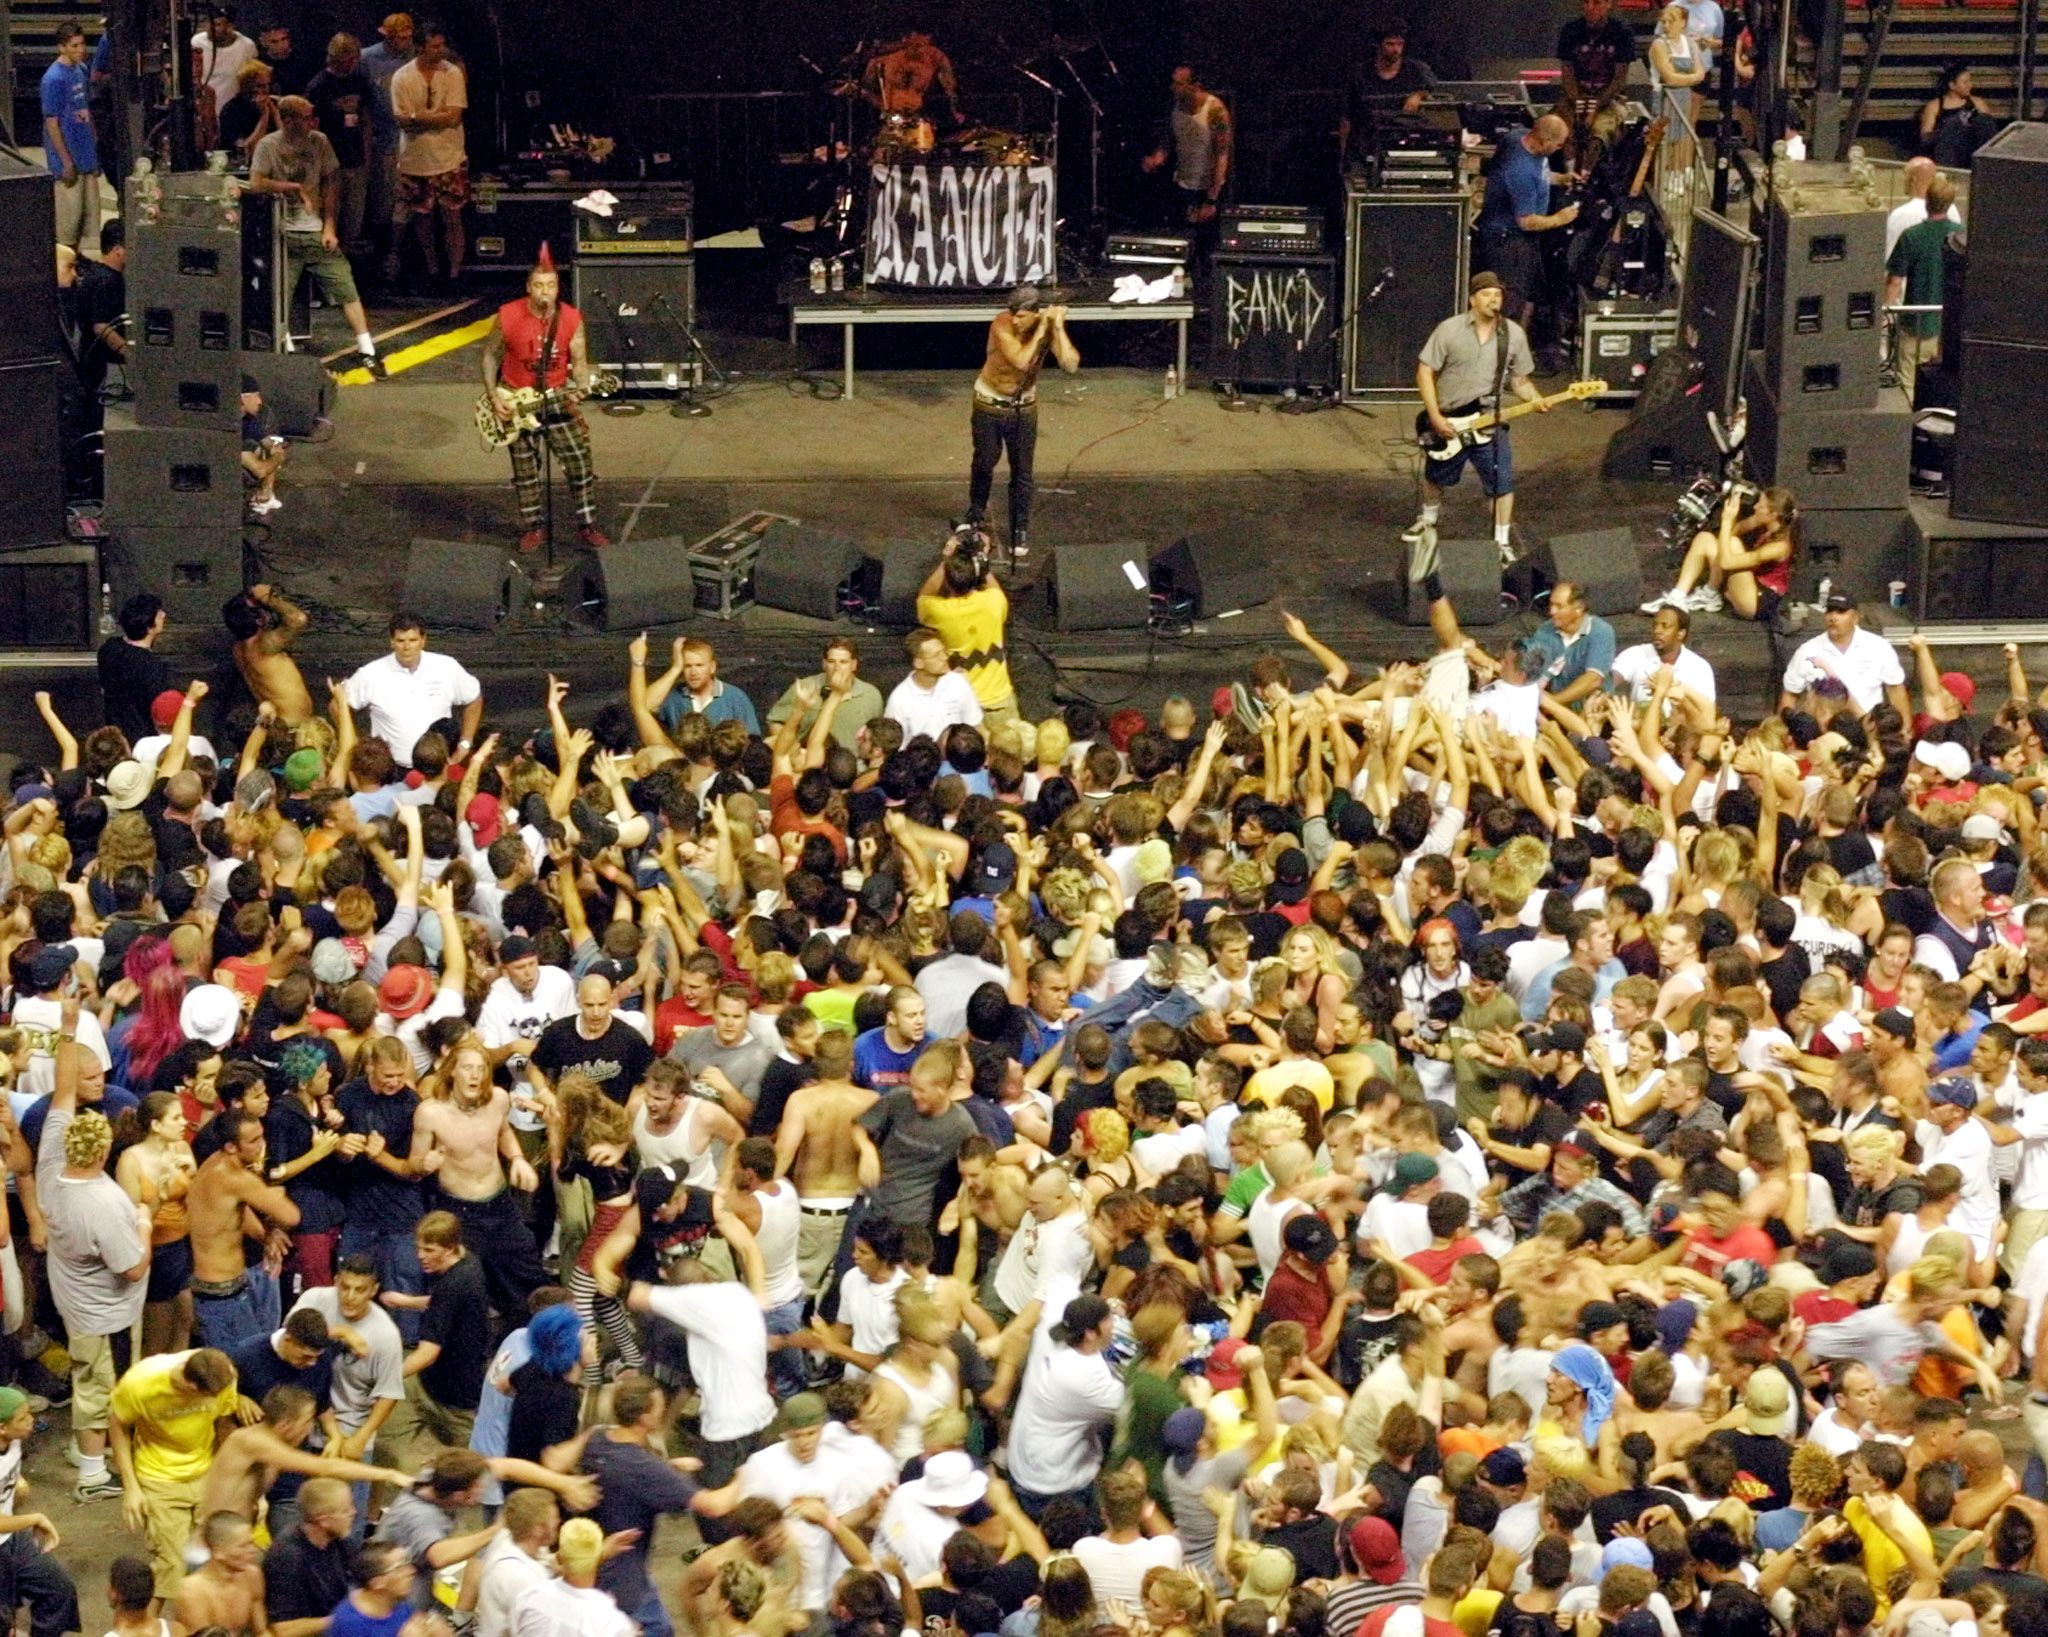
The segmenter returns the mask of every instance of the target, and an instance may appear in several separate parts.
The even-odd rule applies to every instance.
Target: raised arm
[[[68,771],[78,766],[78,742],[56,711],[49,691],[37,691],[33,696],[37,710],[58,748],[60,759],[60,771]]]

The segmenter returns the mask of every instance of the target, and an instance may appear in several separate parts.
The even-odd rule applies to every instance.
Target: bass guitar
[[[508,417],[500,419],[493,393],[486,392],[478,398],[475,408],[475,424],[485,447],[493,449],[506,447],[522,434],[540,430],[543,415],[588,399],[603,399],[618,393],[621,383],[617,375],[602,373],[594,375],[587,387],[578,387],[572,383],[554,389],[526,388],[505,389],[512,405]]]
[[[1565,402],[1596,397],[1611,389],[1601,380],[1580,380],[1553,394],[1532,402],[1519,402],[1491,414],[1481,410],[1466,415],[1445,417],[1453,429],[1452,437],[1444,438],[1432,424],[1426,410],[1418,412],[1415,421],[1416,442],[1428,459],[1441,462],[1455,458],[1460,452],[1490,441],[1496,428],[1530,413]]]

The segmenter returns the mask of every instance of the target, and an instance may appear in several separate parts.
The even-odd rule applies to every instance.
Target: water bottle
[[[843,293],[845,289],[845,267],[843,259],[836,257],[829,262],[829,276],[830,288],[833,293]]]
[[[1824,576],[1819,581],[1816,593],[1816,606],[1824,612],[1831,593],[1832,582],[1830,577]]]
[[[1166,369],[1164,377],[1163,392],[1164,399],[1170,400],[1176,397],[1179,391],[1178,373],[1175,365],[1169,364]]]
[[[1187,275],[1184,267],[1176,264],[1172,273],[1172,297],[1177,300],[1186,298],[1187,293]]]
[[[115,618],[113,610],[111,584],[103,580],[100,590],[101,596],[101,608],[98,623],[98,632],[103,641],[111,637],[115,629]]]
[[[813,294],[825,293],[827,286],[827,277],[823,258],[813,257],[809,266],[809,287]]]

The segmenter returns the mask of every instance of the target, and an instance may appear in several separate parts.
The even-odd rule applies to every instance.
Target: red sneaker
[[[584,546],[592,550],[599,550],[609,547],[613,541],[592,523],[584,523],[579,526],[578,533],[579,539]]]
[[[545,543],[545,530],[539,527],[533,527],[522,533],[518,541],[518,550],[523,554],[529,554],[540,550]]]

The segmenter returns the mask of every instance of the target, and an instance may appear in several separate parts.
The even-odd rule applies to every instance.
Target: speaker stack
[[[1373,191],[1356,180],[1347,182],[1344,306],[1332,323],[1341,335],[1344,395],[1354,399],[1414,399],[1416,358],[1437,323],[1467,306],[1469,201],[1462,189]]]
[[[241,409],[246,284],[241,200],[230,177],[197,172],[133,177],[125,190],[131,344],[127,374],[136,398],[129,413],[109,413],[106,432],[105,509],[111,535],[107,573],[117,603],[140,590],[157,594],[175,624],[216,627],[223,603],[243,588]]]
[[[1748,352],[1742,388],[1748,407],[1748,470],[1757,481],[1789,488],[1803,515],[1805,574],[1828,578],[1862,600],[1880,599],[1907,562],[1911,410],[1904,392],[1879,383],[1886,211],[1866,190],[1844,181],[1806,179],[1774,192],[1763,285],[1762,349]]]
[[[2010,125],[1979,150],[1972,165],[1967,244],[1959,234],[1946,240],[1941,370],[1922,370],[1922,381],[1951,392],[1955,411],[1951,486],[1948,500],[1914,500],[1911,509],[1916,544],[1913,583],[1916,610],[1924,620],[2010,619],[2048,605],[2048,345],[2042,340],[2037,316],[2048,302],[2048,242],[2040,227],[2048,212],[2048,123]]]
[[[575,259],[571,274],[571,300],[586,321],[588,354],[595,368],[619,376],[622,393],[668,394],[698,384],[691,335],[695,322],[693,187],[689,182],[654,182],[625,192],[605,215],[579,210],[575,218]]]
[[[63,358],[53,279],[54,223],[53,180],[40,162],[31,165],[0,153],[0,424],[8,428],[8,459],[0,464],[0,551],[43,544],[64,539],[63,453],[65,432],[64,391],[67,366]]]

